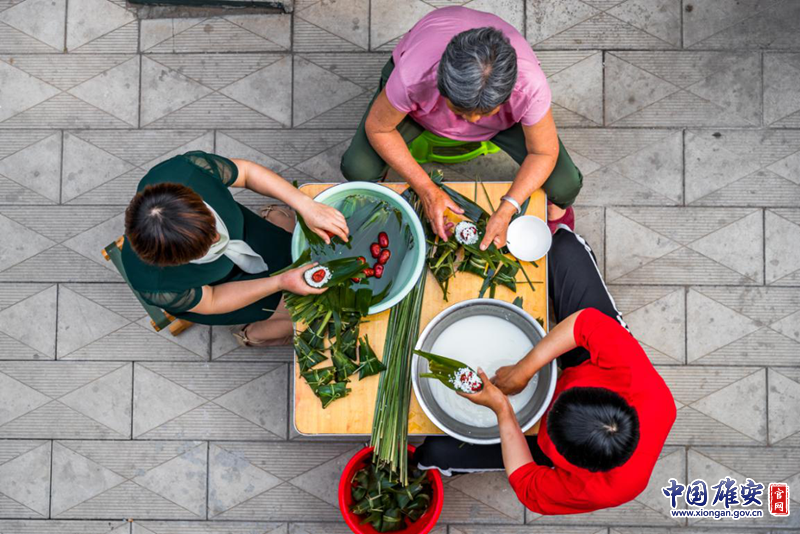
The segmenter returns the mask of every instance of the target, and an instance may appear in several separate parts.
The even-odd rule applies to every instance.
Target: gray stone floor
[[[415,20],[436,7],[458,3],[496,12],[524,31],[538,53],[553,90],[553,108],[562,139],[586,176],[577,225],[596,249],[621,311],[674,392],[679,417],[646,492],[623,507],[580,516],[544,517],[523,510],[501,474],[463,476],[446,480],[446,503],[438,534],[629,533],[800,530],[800,499],[791,518],[687,523],[670,519],[659,489],[669,478],[717,480],[725,475],[800,484],[800,1],[789,0],[297,0],[295,14],[139,21],[121,0],[0,0],[0,447],[0,534],[345,533],[336,504],[336,478],[359,442],[321,441],[298,436],[290,426],[290,354],[285,350],[238,349],[225,329],[196,327],[177,338],[153,332],[139,305],[98,252],[121,232],[124,207],[143,171],[167,157],[196,148],[256,160],[298,181],[339,181],[338,160],[370,97],[389,51]],[[511,179],[515,166],[500,154],[446,170],[451,179]],[[256,206],[260,200],[245,192],[241,201]]]

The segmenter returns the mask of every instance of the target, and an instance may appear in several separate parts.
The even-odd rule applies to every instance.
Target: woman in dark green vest
[[[246,188],[285,203],[302,216],[309,227],[327,242],[333,234],[346,240],[349,233],[345,219],[338,210],[312,200],[275,173],[253,162],[226,158],[202,152],[190,152],[162,162],[149,171],[139,184],[137,192],[126,211],[122,260],[131,285],[147,301],[178,317],[192,322],[215,325],[246,325],[233,334],[240,343],[248,346],[288,344],[292,333],[292,323],[282,301],[282,291],[304,294],[320,293],[305,282],[303,274],[311,265],[269,276],[291,264],[290,242],[293,217],[278,210],[269,211],[265,220],[234,200],[229,188]]]

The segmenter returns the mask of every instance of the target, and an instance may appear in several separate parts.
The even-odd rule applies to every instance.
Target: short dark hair
[[[599,387],[574,387],[561,392],[547,415],[547,431],[558,452],[572,464],[593,472],[607,471],[622,465],[630,459],[639,441],[639,422],[636,410],[614,391]]]
[[[199,195],[187,186],[175,183],[161,183],[148,186],[133,197],[125,213],[125,234],[133,250],[146,263],[158,266],[174,266],[186,264],[205,255],[213,243],[216,233],[215,217]]]
[[[453,37],[447,46],[439,64],[437,72],[437,85],[440,93],[459,110],[489,112],[509,100],[517,79],[517,56],[516,51],[508,39],[501,31],[491,27],[482,27],[462,32]]]

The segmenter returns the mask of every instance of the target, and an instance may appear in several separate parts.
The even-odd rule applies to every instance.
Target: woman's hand
[[[507,395],[517,394],[527,386],[529,379],[517,364],[513,365],[500,367],[497,371],[493,380],[493,384],[503,393]]]
[[[316,262],[304,265],[277,275],[280,277],[280,289],[299,295],[320,294],[325,292],[328,288],[313,288],[305,281],[304,274],[307,271],[315,267],[319,264]]]
[[[339,236],[343,241],[348,242],[349,229],[345,217],[337,209],[319,202],[311,201],[306,208],[302,210],[301,215],[309,229],[318,235],[328,244],[332,235]]]
[[[483,383],[483,388],[480,392],[471,394],[458,392],[459,395],[471,401],[476,404],[486,407],[497,413],[506,407],[509,402],[508,398],[490,381],[482,369],[478,367],[477,372]]]
[[[510,204],[503,202],[491,216],[487,224],[485,233],[480,245],[480,250],[486,250],[493,242],[497,248],[501,248],[506,245],[507,231],[512,217],[515,212],[515,208]]]
[[[463,210],[439,187],[432,182],[428,186],[419,193],[426,214],[431,224],[434,231],[442,240],[447,241],[448,237],[447,226],[448,222],[444,214],[448,209],[454,213],[459,214],[463,214]]]

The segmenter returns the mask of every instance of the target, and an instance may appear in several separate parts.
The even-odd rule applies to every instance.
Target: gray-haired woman
[[[495,15],[457,6],[436,10],[421,19],[400,41],[383,70],[379,88],[350,146],[342,158],[341,170],[348,180],[376,181],[381,179],[391,167],[421,195],[427,215],[437,234],[447,239],[444,214],[447,209],[460,214],[460,209],[442,190],[434,186],[427,174],[408,151],[407,144],[426,130],[443,137],[465,141],[491,140],[521,165],[511,188],[489,222],[481,247],[485,249],[492,241],[498,246],[505,245],[508,224],[523,202],[539,187],[543,187],[550,201],[548,216],[552,231],[561,223],[573,227],[574,217],[571,207],[581,188],[582,176],[559,141],[550,109],[551,94],[538,60],[523,36],[513,27]]]

